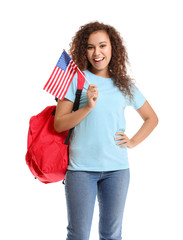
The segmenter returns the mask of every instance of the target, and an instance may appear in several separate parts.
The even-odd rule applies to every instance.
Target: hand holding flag
[[[84,75],[70,57],[65,50],[64,50],[55,67],[49,79],[45,85],[43,89],[55,96],[55,97],[60,99],[63,100],[66,93],[77,70],[84,76],[88,83],[89,85],[90,83],[89,82]]]

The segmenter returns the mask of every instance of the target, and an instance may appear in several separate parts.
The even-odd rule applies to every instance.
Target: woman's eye
[[[94,47],[90,46],[86,48],[89,50],[94,49],[92,48]]]
[[[102,45],[99,47],[103,48],[107,45]]]

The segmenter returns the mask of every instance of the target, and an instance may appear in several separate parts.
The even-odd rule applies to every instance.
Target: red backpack
[[[38,115],[31,117],[29,124],[28,138],[27,145],[26,162],[30,170],[35,177],[42,182],[46,184],[47,183],[57,182],[64,179],[68,164],[69,139],[71,135],[73,128],[69,130],[59,133],[56,132],[54,128],[54,118],[55,114],[56,106],[48,106],[41,112]],[[73,111],[75,111],[79,108],[79,104],[82,91],[85,79],[78,70],[77,88]]]

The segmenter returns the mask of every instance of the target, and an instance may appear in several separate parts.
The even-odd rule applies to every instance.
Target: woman
[[[136,88],[131,79],[127,74],[126,65],[128,62],[128,56],[122,40],[119,34],[113,27],[96,22],[83,25],[72,40],[70,53],[73,60],[78,66],[85,73],[86,77],[92,84],[85,82],[80,102],[80,109],[72,113],[73,104],[77,87],[77,76],[75,75],[66,95],[63,101],[58,101],[55,118],[55,129],[59,132],[75,127],[71,138],[68,169],[66,175],[65,189],[66,195],[68,218],[68,231],[67,240],[87,240],[89,237],[96,195],[99,203],[99,235],[101,240],[118,240],[122,239],[122,222],[123,214],[129,182],[129,167],[127,153],[127,148],[133,148],[145,139],[152,131],[158,123],[158,119],[155,113],[140,91]],[[125,132],[125,125],[124,110],[126,106],[133,106],[144,121],[143,125],[135,135],[129,139]]]

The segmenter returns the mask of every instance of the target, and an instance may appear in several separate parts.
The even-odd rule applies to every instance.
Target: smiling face
[[[90,71],[95,74],[102,77],[107,78],[109,77],[108,69],[108,65],[111,59],[112,51],[111,43],[108,35],[106,31],[101,30],[99,31],[98,31],[91,33],[88,39],[87,52],[87,56],[88,60],[91,64],[91,66]]]

